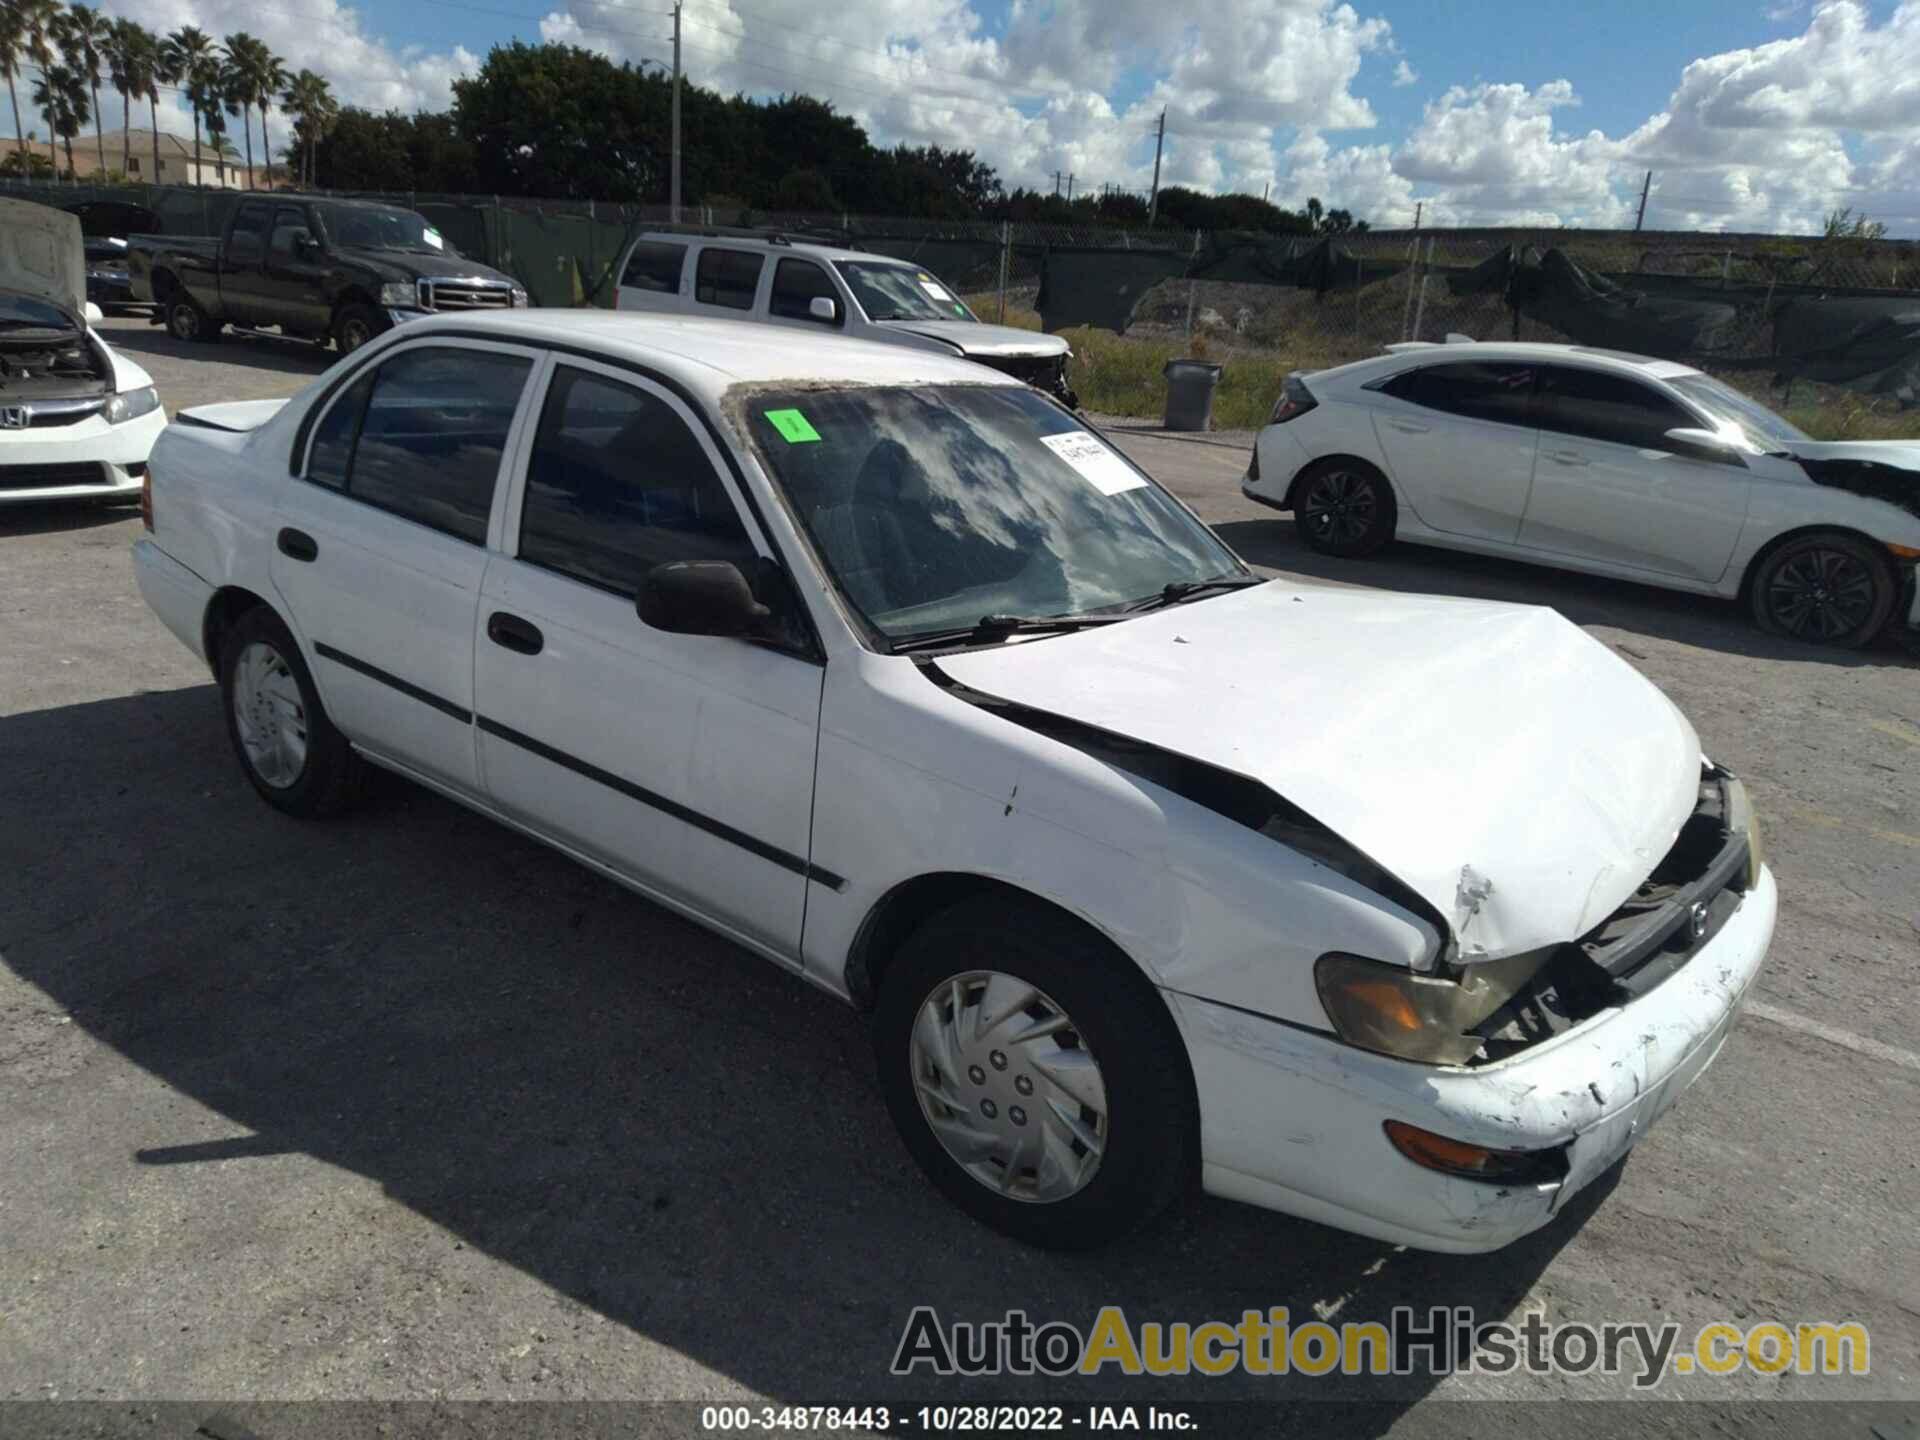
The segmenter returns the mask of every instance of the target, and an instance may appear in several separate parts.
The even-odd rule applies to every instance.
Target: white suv
[[[1537,1227],[1623,1154],[1715,1057],[1769,945],[1777,904],[1740,783],[1706,762],[1686,718],[1625,662],[1547,609],[1261,583],[1179,502],[1044,395],[951,357],[804,335],[775,348],[755,325],[584,312],[523,312],[412,323],[355,352],[293,401],[207,407],[168,429],[155,452],[150,534],[135,552],[141,591],[171,630],[212,666],[243,773],[266,802],[301,817],[340,810],[367,762],[401,772],[716,930],[870,1014],[881,1085],[908,1149],[950,1198],[993,1225],[1042,1244],[1090,1245],[1145,1219],[1188,1184],[1412,1246],[1485,1251]]]
[[[882,255],[754,234],[661,232],[639,235],[621,260],[617,309],[728,318],[833,333],[969,359],[1049,392],[1072,409],[1078,401],[1068,381],[1071,347],[1060,337],[981,321],[951,288],[921,266]]]

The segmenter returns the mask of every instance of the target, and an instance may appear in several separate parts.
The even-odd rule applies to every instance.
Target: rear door
[[[345,734],[368,750],[466,792],[478,790],[472,727],[473,622],[499,495],[499,475],[538,353],[524,349],[439,338],[392,350],[332,397],[313,428],[301,478],[285,486],[271,575],[311,655],[329,715]]]
[[[247,325],[261,323],[258,316],[261,281],[274,205],[266,201],[244,201],[238,206],[222,245],[219,282],[221,318],[233,323]]]
[[[1421,522],[1435,530],[1480,540],[1511,543],[1517,537],[1533,480],[1538,436],[1530,410],[1536,367],[1522,363],[1464,360],[1422,366],[1399,374],[1376,387],[1382,398],[1372,413],[1375,431],[1396,483]]]
[[[1704,583],[1715,582],[1724,574],[1745,519],[1750,493],[1750,472],[1738,458],[1711,459],[1680,453],[1664,435],[1668,429],[1700,426],[1702,422],[1669,396],[1631,377],[1567,365],[1542,366],[1537,411],[1541,433],[1535,482],[1519,540],[1528,549]]]
[[[709,243],[700,248],[693,263],[693,285],[690,301],[685,308],[690,312],[738,319],[751,318],[766,265],[765,253]]]
[[[636,614],[635,595],[652,567],[678,560],[725,560],[763,578],[773,563],[766,539],[742,506],[733,475],[703,424],[680,398],[631,372],[569,357],[554,363],[537,424],[522,442],[524,475],[506,515],[505,553],[488,569],[481,598],[474,668],[480,751],[489,793],[497,808],[776,956],[797,957],[807,883],[815,750],[824,671],[803,639],[779,643],[669,633],[651,628]]]

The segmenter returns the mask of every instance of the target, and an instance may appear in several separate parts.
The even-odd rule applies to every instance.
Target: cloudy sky
[[[1885,221],[1894,234],[1920,235],[1920,0],[1352,0],[686,0],[683,57],[690,79],[727,91],[811,93],[858,117],[878,140],[973,147],[1012,184],[1053,188],[1055,172],[1072,172],[1076,190],[1108,184],[1144,191],[1151,177],[1156,117],[1167,111],[1163,182],[1262,193],[1289,205],[1314,195],[1387,227],[1410,225],[1419,201],[1427,224],[1630,225],[1644,171],[1655,171],[1648,227],[1805,231],[1841,205]],[[241,28],[263,36],[292,63],[326,73],[343,101],[381,108],[445,108],[452,78],[475,67],[491,45],[516,39],[569,41],[625,59],[671,59],[670,0],[481,0],[107,0],[103,7],[164,29],[191,22],[220,35]]]

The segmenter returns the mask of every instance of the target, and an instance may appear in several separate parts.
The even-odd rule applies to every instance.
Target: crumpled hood
[[[21,292],[62,307],[83,325],[86,284],[84,246],[79,218],[69,213],[18,199],[0,199],[0,287]]]
[[[1063,338],[1014,327],[962,321],[893,320],[880,322],[883,326],[899,329],[957,346],[969,357],[1049,357],[1065,353],[1069,347]]]
[[[1617,908],[1663,858],[1697,801],[1701,757],[1697,734],[1664,694],[1614,654],[1550,609],[1437,597],[1385,595],[1273,583],[1104,627],[941,658],[939,669],[977,691],[1138,740],[1261,782],[1354,845],[1424,898],[1452,924],[1462,960],[1489,959],[1575,939]]]
[[[1892,440],[1835,442],[1790,441],[1789,451],[1814,483],[1832,487],[1886,502],[1920,519],[1920,442]]]

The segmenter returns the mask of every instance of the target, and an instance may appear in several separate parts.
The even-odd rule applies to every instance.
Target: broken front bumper
[[[1506,1060],[1473,1068],[1421,1066],[1358,1050],[1325,1035],[1180,994],[1165,993],[1191,1055],[1201,1112],[1204,1186],[1210,1192],[1415,1248],[1465,1253],[1496,1249],[1547,1223],[1570,1197],[1616,1162],[1716,1057],[1772,940],[1778,896],[1771,872],[1764,868],[1731,915],[1686,964],[1654,989]],[[1454,1178],[1419,1167],[1395,1150],[1382,1127],[1395,1119],[1456,1140],[1506,1150],[1565,1150],[1565,1178],[1526,1186]]]

